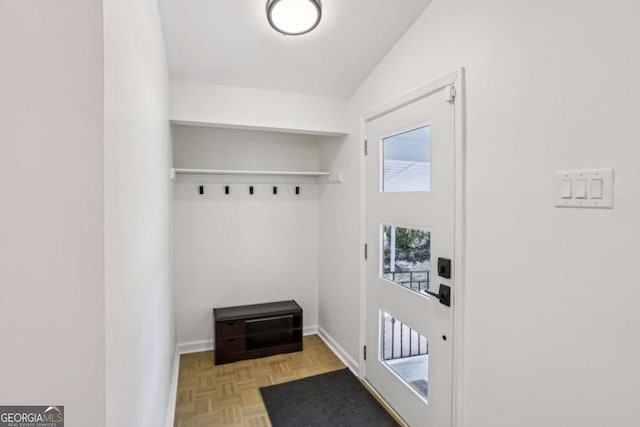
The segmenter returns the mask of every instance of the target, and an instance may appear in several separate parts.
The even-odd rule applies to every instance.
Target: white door
[[[449,427],[452,422],[453,340],[453,296],[449,307],[428,292],[439,294],[441,284],[449,288],[452,296],[455,290],[453,272],[455,208],[455,108],[450,86],[446,86],[423,98],[369,121],[366,128],[368,150],[366,163],[367,173],[366,213],[367,217],[366,310],[366,345],[365,378],[410,426]]]

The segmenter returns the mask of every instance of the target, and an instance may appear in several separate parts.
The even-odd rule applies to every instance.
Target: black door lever
[[[436,293],[428,289],[426,291],[428,294],[438,298],[439,302],[447,307],[451,307],[451,289],[449,286],[441,284],[439,287],[439,291],[440,292]]]

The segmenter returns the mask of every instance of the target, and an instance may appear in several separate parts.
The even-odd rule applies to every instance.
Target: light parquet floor
[[[268,416],[259,391],[260,387],[277,384],[341,369],[345,366],[316,334],[303,337],[304,351],[215,366],[212,351],[181,355],[177,400],[174,427],[206,427],[223,426],[252,427],[271,426]]]

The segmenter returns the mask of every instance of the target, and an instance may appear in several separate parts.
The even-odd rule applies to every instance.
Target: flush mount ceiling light
[[[321,19],[322,11],[320,0],[268,0],[266,8],[269,24],[277,31],[285,35],[300,35],[308,33],[317,27]]]

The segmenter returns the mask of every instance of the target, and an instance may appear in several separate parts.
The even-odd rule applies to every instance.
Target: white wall
[[[104,2],[105,51],[105,208],[106,322],[106,390],[107,426],[157,427],[164,425],[168,407],[175,342],[174,293],[172,284],[171,229],[171,211],[172,189],[167,173],[171,165],[171,144],[168,117],[169,87],[167,66],[156,0],[137,1],[109,0]]]
[[[638,43],[640,39],[640,3],[634,0],[614,2],[541,0],[536,2],[435,0],[359,89],[350,103],[350,128],[358,130],[359,118],[366,111],[464,66],[467,73],[467,221],[468,231],[463,393],[464,427],[593,426],[612,425],[630,427],[640,423],[636,385],[640,382],[640,342],[636,337],[640,319],[637,303],[640,293],[635,265],[640,251],[640,199],[638,159],[640,155],[640,109],[635,95],[640,93]],[[358,291],[360,248],[358,229],[360,150],[363,135],[353,132],[342,145],[324,145],[323,166],[351,171],[342,186],[326,187],[321,199],[320,325],[356,358]],[[615,210],[558,209],[553,207],[553,170],[592,167],[616,167]],[[339,255],[331,251],[337,242],[328,235],[343,236],[338,243],[346,249]]]
[[[175,123],[207,124],[222,127],[301,133],[334,135],[346,133],[347,101],[342,99],[251,88],[224,86],[198,82],[171,80],[171,120]]]
[[[314,329],[317,323],[318,287],[318,185],[293,179],[252,177],[225,177],[216,178],[198,178],[196,182],[179,181],[174,184],[174,254],[178,339],[180,344],[195,343],[202,348],[210,347],[213,339],[212,308],[273,301],[295,299],[304,309],[304,327]],[[181,126],[173,126],[175,167],[194,168],[252,170],[318,170],[319,156],[318,137],[304,135]],[[205,181],[205,195],[199,195],[198,186]],[[224,195],[224,184],[230,184],[230,195]],[[254,185],[255,195],[249,195],[248,185]],[[271,194],[273,185],[278,185],[278,195]],[[301,195],[295,195],[295,185],[301,186]]]
[[[360,316],[360,269],[363,253],[363,241],[361,237],[360,186],[360,171],[359,157],[363,151],[363,139],[359,138],[358,131],[360,124],[357,120],[353,120],[352,129],[355,129],[350,136],[338,138],[321,137],[320,169],[343,171],[344,182],[337,186],[325,186],[321,189],[320,202],[320,243],[319,280],[319,316],[318,325],[350,355],[354,365],[358,361],[361,344],[359,340]],[[354,119],[354,114],[350,113],[350,117]]]
[[[188,126],[172,125],[175,139],[173,153],[173,163],[176,168],[250,170],[277,170],[318,171],[319,165],[319,151],[318,137],[314,136],[285,133],[215,128],[196,126]]]
[[[0,313],[0,405],[64,404],[67,426],[104,426],[103,171],[103,86],[102,1],[68,0],[54,2],[2,0],[0,4],[0,51],[2,55],[0,70],[0,163]]]

